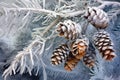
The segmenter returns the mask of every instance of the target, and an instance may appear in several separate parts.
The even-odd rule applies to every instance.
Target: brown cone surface
[[[67,58],[67,54],[68,50],[69,50],[67,45],[65,44],[60,45],[57,49],[56,47],[56,49],[53,53],[51,59],[51,61],[53,65],[57,65],[61,63]]]
[[[87,52],[83,58],[83,62],[85,65],[86,66],[89,68],[95,67],[94,66],[96,62],[96,56],[95,49],[90,40],[89,46]]]
[[[71,48],[71,52],[70,52],[68,57],[66,61],[64,66],[67,71],[72,71],[81,59],[82,59],[86,52],[87,46],[87,44],[85,40],[83,39],[78,39],[72,43]]]
[[[92,68],[95,64],[95,60],[93,55],[95,54],[87,54],[83,57],[83,61],[86,66],[90,68]]]
[[[94,36],[94,43],[96,47],[101,54],[104,59],[107,60],[111,60],[116,56],[114,52],[113,45],[108,33],[104,31],[99,31],[101,32],[97,32]]]

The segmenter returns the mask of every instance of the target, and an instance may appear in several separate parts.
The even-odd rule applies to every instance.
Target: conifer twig
[[[51,27],[52,28],[55,24],[59,23],[58,22],[61,18],[62,17],[58,16],[57,19],[54,20],[43,32],[42,36],[44,36],[47,31],[48,33],[48,29],[49,31]]]
[[[98,8],[103,9],[105,6],[114,5],[112,4],[116,5],[120,5],[120,3],[119,2],[111,1],[107,1],[97,0],[97,2],[101,3],[100,7],[99,5]]]
[[[86,11],[83,10],[82,12],[81,10],[73,12],[70,13],[70,12],[67,13],[57,12],[45,9],[41,9],[33,8],[7,8],[5,9],[12,11],[10,10],[15,11],[30,11],[35,13],[39,13],[52,14],[56,16],[65,17],[72,17],[80,15],[84,13]]]

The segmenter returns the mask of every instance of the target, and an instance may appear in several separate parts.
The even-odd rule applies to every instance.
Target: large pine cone
[[[88,7],[88,9],[85,14],[85,18],[95,27],[101,29],[103,29],[107,27],[108,26],[109,18],[107,14],[102,10],[96,7]]]
[[[66,20],[62,23],[61,21],[58,25],[57,28],[57,32],[59,32],[59,35],[62,36],[63,36],[67,39],[73,40],[77,38],[78,38],[81,33],[81,26],[74,22],[70,20]]]
[[[69,51],[67,44],[63,44],[61,45],[57,48],[55,50],[52,55],[51,60],[51,61],[53,65],[57,65],[61,63],[65,60],[66,60],[68,54],[66,54],[70,52]]]
[[[114,52],[113,45],[113,44],[110,38],[108,33],[105,31],[99,31],[101,32],[97,32],[94,36],[94,43],[96,47],[99,51],[104,59],[107,60],[111,60],[116,56]]]
[[[70,52],[68,57],[65,63],[64,68],[68,71],[72,71],[78,63],[80,60],[81,59],[82,59],[86,52],[88,44],[86,40],[84,39],[77,39],[72,43],[71,48],[71,52]]]

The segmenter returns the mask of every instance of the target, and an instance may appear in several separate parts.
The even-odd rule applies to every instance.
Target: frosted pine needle
[[[37,73],[35,74],[38,74],[40,60],[39,59],[44,50],[45,42],[44,40],[43,42],[38,39],[35,40],[27,47],[23,49],[25,50],[21,51],[20,50],[13,60],[8,68],[4,71],[2,76],[3,76],[5,80],[6,80],[8,75],[10,75],[14,74],[15,76],[16,72],[19,72],[20,74],[24,74],[22,73],[27,72],[31,75],[32,75],[32,71],[36,66],[37,68],[37,72],[36,70]]]

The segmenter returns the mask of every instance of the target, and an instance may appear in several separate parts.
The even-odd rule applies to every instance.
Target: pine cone
[[[86,66],[90,68],[92,68],[95,64],[95,60],[93,55],[91,54],[87,54],[83,57],[83,61]]]
[[[74,41],[71,46],[71,52],[70,52],[68,57],[65,63],[64,68],[68,71],[72,71],[78,63],[79,62],[82,57],[83,59],[84,54],[85,55],[87,48],[88,44],[86,40],[84,39],[78,39]]]
[[[85,14],[85,18],[95,27],[101,29],[103,29],[107,27],[108,26],[109,18],[107,14],[102,10],[96,7],[88,7],[88,9]]]
[[[68,50],[69,50],[67,45],[65,44],[60,45],[57,49],[56,47],[56,49],[53,53],[51,59],[51,61],[53,65],[57,65],[63,62],[67,57]]]
[[[111,60],[116,56],[114,52],[113,45],[108,33],[104,31],[99,31],[101,32],[97,32],[94,36],[94,43],[96,47],[101,54],[104,59],[107,60]]]
[[[96,56],[95,49],[90,41],[89,46],[89,47],[87,51],[87,52],[83,58],[83,62],[88,68],[92,68],[95,64],[95,60],[96,62],[95,58]]]
[[[67,20],[62,23],[62,22],[59,23],[57,27],[58,27],[57,30],[58,33],[59,31],[59,35],[62,36],[63,36],[67,39],[74,40],[75,39],[80,35],[81,31],[81,26],[70,20]]]

